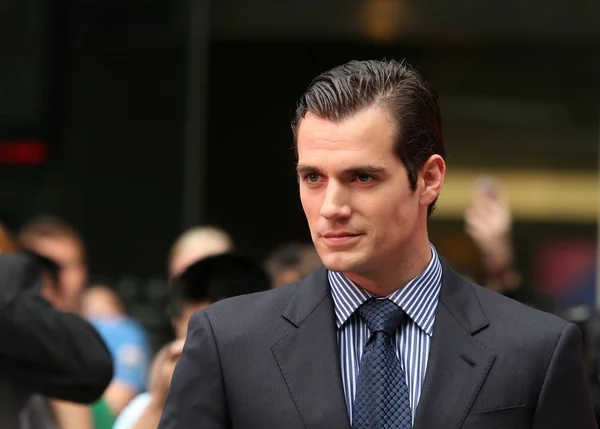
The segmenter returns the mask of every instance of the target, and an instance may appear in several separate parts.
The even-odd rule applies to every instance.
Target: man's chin
[[[329,271],[340,272],[351,272],[356,271],[359,265],[355,259],[349,253],[341,254],[339,253],[334,255],[326,255],[321,258],[323,264]]]

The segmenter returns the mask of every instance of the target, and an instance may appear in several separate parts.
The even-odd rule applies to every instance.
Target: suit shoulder
[[[203,327],[200,331],[210,330],[220,350],[235,353],[246,353],[250,350],[263,349],[270,347],[275,340],[281,338],[290,332],[291,325],[282,315],[285,309],[294,295],[301,281],[275,289],[229,298],[211,305],[204,310],[197,312],[190,321],[189,340],[198,327]]]
[[[218,302],[211,305],[204,311],[213,324],[224,320],[231,324],[233,318],[242,324],[250,322],[250,320],[262,319],[266,320],[270,319],[276,315],[280,315],[294,293],[301,280],[278,288],[260,292],[233,297]]]
[[[513,299],[475,284],[470,284],[474,289],[479,299],[483,310],[490,319],[491,322],[500,323],[501,325],[512,326],[519,328],[515,331],[522,334],[525,329],[525,331],[537,332],[551,334],[560,334],[569,322],[557,316],[523,304]]]

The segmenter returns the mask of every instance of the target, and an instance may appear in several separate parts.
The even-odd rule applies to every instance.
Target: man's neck
[[[344,273],[345,276],[365,290],[375,296],[388,296],[402,288],[426,269],[432,258],[432,253],[428,240],[424,246],[420,246],[419,250],[414,250],[409,256],[389,261],[385,264],[374,269],[363,273]]]

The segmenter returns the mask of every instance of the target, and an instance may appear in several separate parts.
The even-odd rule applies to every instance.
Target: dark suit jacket
[[[34,392],[48,397],[89,404],[100,397],[111,380],[113,372],[112,358],[102,339],[90,324],[78,316],[56,310],[40,294],[40,272],[32,261],[24,254],[0,255],[0,428],[7,429],[19,427],[18,414],[28,397]]]
[[[185,349],[176,368],[159,429],[286,428],[350,429],[350,425],[343,392],[333,304],[325,268],[304,279],[273,291],[239,297],[218,303],[192,317]],[[413,429],[526,429],[596,429],[583,363],[581,334],[576,327],[559,318],[530,308],[466,281],[443,262],[443,283],[435,322],[427,371]]]

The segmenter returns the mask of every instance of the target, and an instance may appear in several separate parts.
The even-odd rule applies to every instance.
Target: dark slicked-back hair
[[[419,170],[432,155],[437,154],[445,158],[440,109],[437,94],[413,68],[404,62],[392,60],[371,61],[352,61],[323,73],[315,78],[300,99],[292,125],[296,154],[298,130],[302,120],[308,112],[331,121],[341,121],[350,117],[364,109],[375,106],[382,106],[391,114],[396,122],[398,132],[394,151],[407,169],[409,182],[412,190],[416,190],[418,174]],[[428,216],[434,211],[435,201],[428,208]]]

